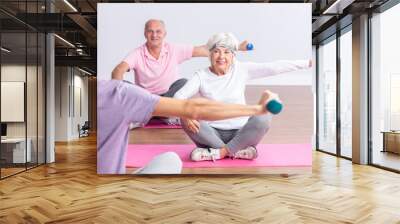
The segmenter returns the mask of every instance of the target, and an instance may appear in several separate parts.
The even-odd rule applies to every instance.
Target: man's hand
[[[189,119],[183,119],[183,121],[191,132],[196,133],[198,133],[200,130],[200,124],[197,120]]]
[[[125,72],[127,72],[129,70],[129,66],[126,62],[122,62],[119,64],[113,69],[112,74],[112,79],[123,80]]]
[[[208,57],[209,55],[209,51],[206,45],[202,45],[200,46],[196,46],[193,48],[192,57]]]

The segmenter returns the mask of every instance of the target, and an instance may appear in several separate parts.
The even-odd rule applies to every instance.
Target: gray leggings
[[[209,124],[203,121],[200,121],[200,130],[197,134],[189,130],[185,122],[181,122],[184,130],[196,145],[197,147],[208,148],[221,148],[225,146],[229,151],[231,156],[235,154],[236,152],[249,146],[257,147],[257,145],[270,128],[270,124],[273,116],[269,113],[265,115],[251,116],[248,121],[241,129],[226,130],[222,130],[211,127]]]
[[[168,97],[172,98],[176,92],[177,92],[186,84],[187,80],[187,79],[182,78],[177,80],[173,83],[171,85],[169,89],[166,93],[159,95],[164,97]]]
[[[165,97],[173,98],[173,97],[177,91],[178,92],[186,83],[187,81],[188,80],[184,78],[176,80],[174,83],[172,83],[169,89],[166,93],[161,94],[160,96]],[[154,119],[163,119],[166,117],[161,117],[155,116]]]

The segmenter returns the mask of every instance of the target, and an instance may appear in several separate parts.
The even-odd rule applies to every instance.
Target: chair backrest
[[[85,121],[84,126],[83,124],[82,129],[89,129],[90,127],[90,125],[89,121]]]

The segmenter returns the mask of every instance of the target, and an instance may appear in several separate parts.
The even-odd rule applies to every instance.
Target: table
[[[398,154],[400,154],[400,131],[384,131],[380,132],[383,133],[383,151],[381,152],[390,152]]]
[[[5,139],[1,139],[1,155],[2,159],[4,159],[9,163],[22,163],[31,162],[31,145],[32,143],[30,138],[27,138],[27,140],[25,143],[25,138],[7,138]],[[25,148],[26,142],[28,143],[25,152]]]

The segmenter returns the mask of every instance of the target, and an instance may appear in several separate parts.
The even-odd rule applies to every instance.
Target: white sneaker
[[[174,125],[179,126],[181,125],[180,120],[178,117],[169,117],[171,118],[167,118],[163,119],[163,122],[169,125]]]
[[[215,162],[215,160],[220,159],[220,149],[206,148],[195,148],[191,153],[191,159],[194,161],[209,161],[211,160]]]
[[[235,153],[233,158],[252,160],[257,158],[258,156],[257,149],[255,147],[251,146],[250,146],[246,148],[238,151]]]
[[[142,127],[144,126],[140,123],[130,123],[129,126],[130,131],[131,130],[137,128]]]

